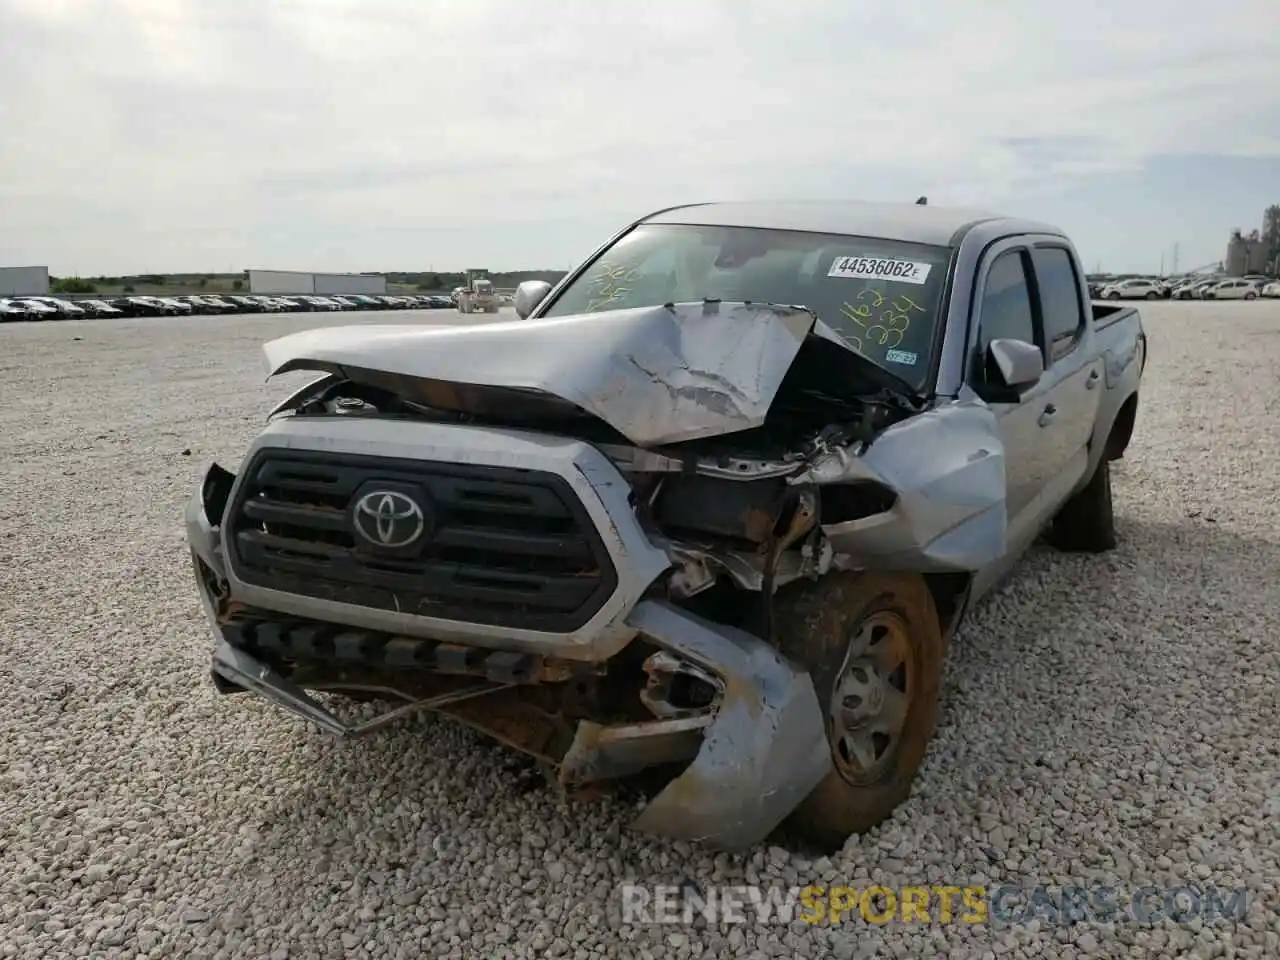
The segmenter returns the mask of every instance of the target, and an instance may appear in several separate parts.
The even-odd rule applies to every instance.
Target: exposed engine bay
[[[632,484],[632,502],[647,531],[667,544],[675,565],[668,582],[670,598],[683,601],[711,589],[723,577],[739,588],[771,594],[775,588],[796,578],[824,573],[835,555],[818,528],[823,515],[840,524],[889,511],[898,497],[891,489],[873,479],[860,479],[822,489],[804,472],[831,449],[860,453],[885,429],[920,411],[920,401],[891,387],[873,366],[833,342],[814,338],[804,343],[759,426],[729,434],[646,448],[637,446],[593,414],[544,394],[359,372],[356,379],[329,374],[293,396],[275,414],[422,419],[476,426],[520,427],[585,440],[598,446]]]
[[[324,329],[285,338],[266,347],[271,373],[302,369],[330,371],[277,406],[272,416],[398,418],[485,427],[513,427],[584,440],[604,452],[631,484],[630,500],[643,525],[673,558],[666,596],[686,602],[724,583],[768,596],[787,582],[823,574],[833,563],[848,569],[873,561],[879,566],[942,570],[975,569],[983,557],[924,557],[930,532],[910,510],[920,480],[945,493],[938,481],[958,467],[968,482],[981,471],[989,496],[974,503],[969,485],[945,517],[930,503],[928,526],[981,514],[986,543],[973,544],[992,557],[1003,549],[1003,462],[990,414],[981,405],[929,412],[924,398],[857,352],[804,308],[714,302],[677,305],[544,322],[543,336],[570,350],[595,334],[609,338],[605,346],[639,345],[594,378],[577,363],[570,387],[545,369],[505,377],[491,362],[483,368],[485,383],[466,383],[467,354],[448,364],[447,352],[420,376],[382,361],[377,369],[327,355]],[[944,416],[958,441],[975,428],[987,445],[958,463],[935,446],[920,475],[901,483],[901,440],[883,458],[899,469],[884,476],[868,457],[883,435]],[[655,392],[665,411],[695,402],[721,420],[703,436],[640,445],[632,440],[645,432],[632,415],[637,397],[642,408]],[[422,344],[439,350],[461,340],[456,333],[425,330]],[[387,356],[404,356],[406,328],[379,328],[397,335]],[[871,519],[862,550],[849,541],[851,529]],[[501,324],[466,330],[483,350],[482,340]],[[678,429],[661,425],[650,433],[678,434]],[[619,367],[632,378],[619,385]],[[283,348],[305,338],[296,351]]]

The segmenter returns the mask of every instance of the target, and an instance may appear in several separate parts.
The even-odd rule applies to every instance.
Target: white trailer
[[[0,267],[0,296],[44,296],[49,294],[49,274],[47,266],[28,266],[26,267]]]
[[[252,269],[248,271],[250,292],[255,294],[278,295],[318,295],[323,296],[349,294],[382,295],[386,294],[386,276],[374,274],[322,273]]]

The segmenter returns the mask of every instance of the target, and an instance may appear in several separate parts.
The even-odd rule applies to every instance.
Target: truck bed
[[[1111,325],[1131,314],[1137,314],[1137,307],[1095,301],[1091,303],[1093,320],[1096,328],[1101,329]]]

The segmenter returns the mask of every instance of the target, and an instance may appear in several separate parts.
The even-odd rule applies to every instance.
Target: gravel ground
[[[232,466],[288,384],[263,385],[258,344],[273,335],[341,320],[302,316],[27,324],[0,327],[0,675],[8,689],[0,711],[0,955],[6,957],[871,957],[1280,957],[1280,761],[1276,720],[1280,641],[1280,384],[1280,303],[1162,304],[1142,307],[1153,342],[1136,437],[1114,480],[1122,547],[1106,557],[1063,556],[1037,547],[1010,583],[978,608],[952,650],[938,736],[912,799],[876,833],[852,839],[835,858],[767,846],[745,857],[715,856],[628,833],[632,802],[622,795],[572,807],[524,776],[508,752],[427,716],[357,744],[338,743],[257,701],[217,697],[206,679],[211,639],[199,609],[182,536],[182,506],[210,458]],[[1250,887],[1249,917],[1242,924],[1023,926],[914,925],[625,927],[618,922],[618,883],[866,883],[882,883]]]

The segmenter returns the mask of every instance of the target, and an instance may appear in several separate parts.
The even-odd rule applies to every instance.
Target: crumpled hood
[[[310,368],[358,379],[360,370],[439,382],[537,392],[567,401],[598,418],[638,445],[666,444],[726,434],[760,426],[803,342],[812,333],[841,344],[840,338],[803,307],[739,303],[695,302],[544,319],[448,326],[383,325],[325,328],[293,334],[267,343],[264,348],[270,375]]]

